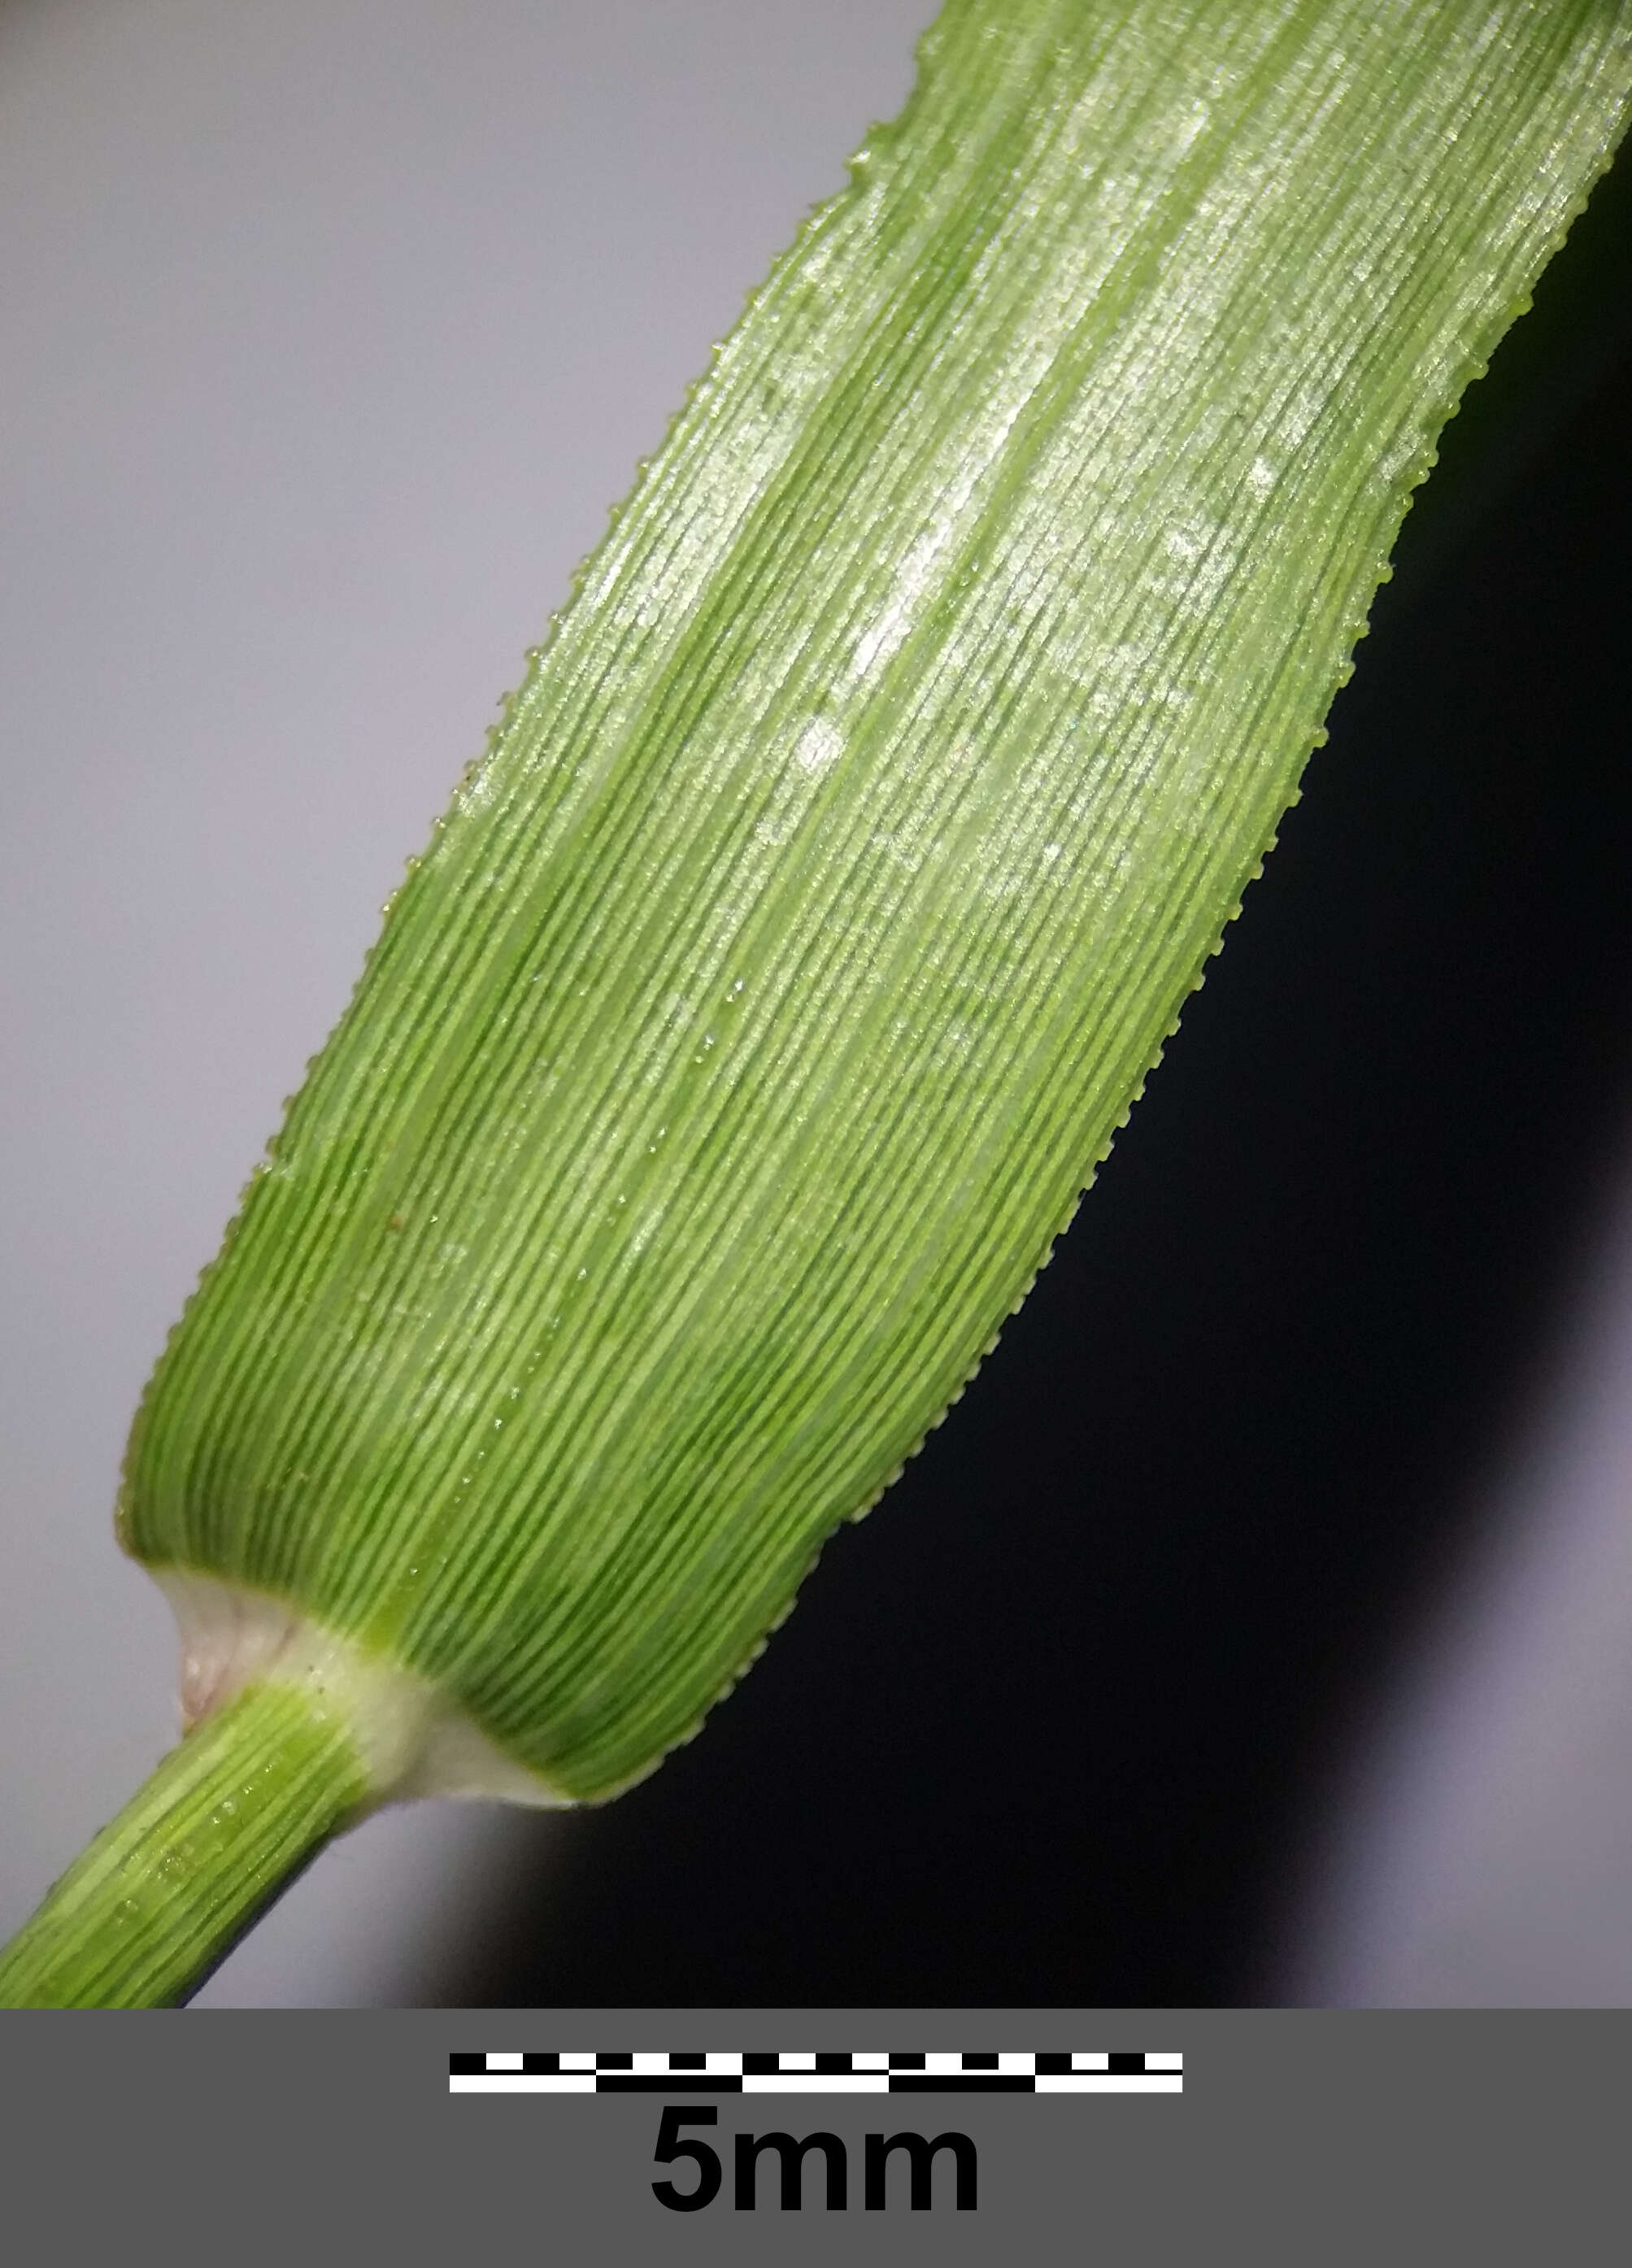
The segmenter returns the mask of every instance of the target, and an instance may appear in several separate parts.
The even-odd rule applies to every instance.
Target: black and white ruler
[[[1184,2060],[1180,2052],[1066,2051],[544,2051],[453,2052],[450,2057],[450,2091],[458,2094],[591,2094],[745,2095],[1003,2093],[1042,2095],[1181,2094]]]

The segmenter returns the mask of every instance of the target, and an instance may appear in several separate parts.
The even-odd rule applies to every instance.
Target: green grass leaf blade
[[[966,1382],[1101,1160],[1290,801],[1440,424],[1513,315],[1614,145],[1632,74],[1632,11],[1607,0],[1124,5],[1085,0],[953,0],[924,44],[919,89],[756,296],[615,522],[388,919],[357,997],[303,1089],[155,1377],[134,1431],[120,1521],[137,1557],[264,1594],[429,1683],[550,1789],[596,1797],[647,1771],[742,1668],[834,1522],[868,1506]]]

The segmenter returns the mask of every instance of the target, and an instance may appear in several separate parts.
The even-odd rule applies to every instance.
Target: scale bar
[[[449,2092],[467,2095],[522,2094],[537,2095],[658,2094],[669,2095],[954,2094],[1087,2095],[1178,2095],[1183,2092],[1183,2057],[1178,2051],[491,2051],[450,2055]]]

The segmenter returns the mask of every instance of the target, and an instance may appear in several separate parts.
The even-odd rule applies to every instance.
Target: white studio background
[[[7,850],[0,890],[0,1936],[131,1792],[175,1734],[168,1611],[112,1546],[109,1515],[123,1433],[148,1368],[292,1088],[343,1004],[387,896],[619,495],[751,287],[874,119],[900,107],[927,0],[0,0],[0,734]],[[1514,1464],[1489,1560],[1445,1607],[1360,1778],[1284,1991],[1314,2001],[1632,2001],[1632,1231],[1606,1231],[1604,1265],[1525,1462]],[[430,1805],[384,1816],[327,1853],[205,1991],[212,2005],[364,2005],[434,1998],[438,1946],[467,1929],[506,1849],[550,1829],[511,1814]]]
[[[751,288],[876,119],[900,108],[928,0],[0,0],[0,736],[7,850],[0,897],[0,1423],[5,1484],[0,1492],[0,1937],[6,1935],[176,1735],[169,1610],[113,1545],[109,1519],[122,1439],[144,1377],[306,1062],[337,1018],[406,857],[419,849],[570,576]],[[445,1804],[386,1815],[332,1849],[205,1990],[209,2005],[412,2003],[432,1987],[439,1930],[464,1929],[504,1845],[548,1822]]]

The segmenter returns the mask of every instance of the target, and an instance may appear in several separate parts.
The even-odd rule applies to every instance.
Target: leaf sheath
[[[0,2007],[135,2007],[173,2004],[190,1993],[305,1860],[363,1807],[368,1792],[365,1769],[344,1717],[312,1693],[282,1683],[252,1686],[195,1730],[165,1760],[123,1812],[96,1837],[0,1955]]]

